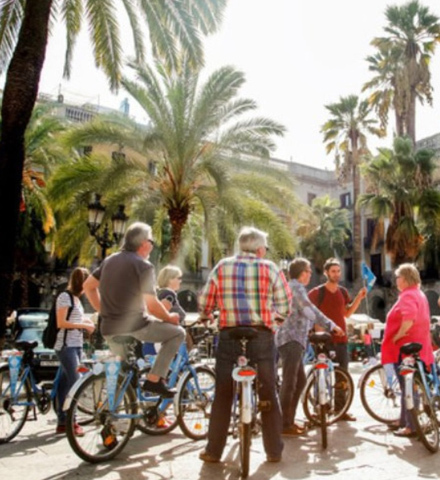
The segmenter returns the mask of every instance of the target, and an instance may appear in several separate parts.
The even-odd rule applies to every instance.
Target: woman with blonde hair
[[[58,418],[56,434],[63,434],[66,430],[66,415],[62,408],[68,392],[79,377],[77,369],[81,361],[83,344],[83,330],[93,334],[95,327],[92,321],[84,318],[84,310],[80,300],[83,290],[83,285],[89,274],[89,270],[79,267],[74,269],[70,276],[68,284],[67,290],[58,295],[56,302],[56,310],[57,326],[59,329],[54,347],[62,369],[57,395],[58,405],[58,410],[57,414]],[[82,429],[79,425],[75,425],[75,432],[77,436],[85,435]]]
[[[173,313],[178,313],[180,318],[180,324],[182,325],[187,314],[178,301],[177,292],[180,288],[182,280],[182,272],[179,267],[172,265],[167,265],[160,270],[157,279],[158,292],[157,294],[158,298],[164,305],[167,310]]]
[[[395,272],[397,288],[400,292],[397,301],[392,307],[387,316],[381,352],[381,361],[383,365],[393,363],[403,392],[404,393],[404,383],[398,372],[398,366],[401,362],[400,347],[407,343],[416,342],[422,345],[420,356],[428,368],[434,361],[430,332],[430,312],[428,300],[420,288],[421,282],[419,273],[414,264],[405,263],[399,266]],[[400,422],[393,427],[399,429],[393,433],[398,436],[412,437],[416,435],[415,428],[405,407],[404,394],[401,394],[401,415]]]

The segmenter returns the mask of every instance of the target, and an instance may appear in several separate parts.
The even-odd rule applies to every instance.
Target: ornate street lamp
[[[98,234],[103,221],[106,209],[107,208],[100,203],[101,195],[95,193],[95,198],[93,202],[88,205],[88,221],[87,225],[90,233],[96,240],[101,249],[101,259],[103,260],[106,256],[107,249],[120,242],[124,234],[127,221],[129,217],[124,213],[125,205],[119,205],[116,213],[112,215],[111,219],[112,225],[112,236],[110,233],[107,222],[104,225],[102,234]]]

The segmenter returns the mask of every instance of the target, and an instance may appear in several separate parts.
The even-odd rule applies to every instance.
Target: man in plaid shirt
[[[205,462],[215,463],[219,462],[225,446],[229,427],[233,395],[232,371],[237,358],[241,353],[240,341],[229,338],[229,333],[236,327],[245,326],[257,328],[258,336],[248,342],[247,351],[251,364],[257,365],[259,381],[259,396],[262,413],[263,442],[268,462],[280,462],[283,446],[281,436],[282,418],[275,380],[275,364],[276,352],[272,328],[274,321],[274,315],[284,317],[288,315],[291,295],[286,279],[275,263],[264,258],[268,250],[266,233],[252,227],[244,227],[239,234],[239,254],[221,260],[213,270],[199,298],[199,309],[202,319],[212,319],[212,311],[219,308],[219,342],[216,355],[216,392],[212,408],[206,449],[199,456]]]

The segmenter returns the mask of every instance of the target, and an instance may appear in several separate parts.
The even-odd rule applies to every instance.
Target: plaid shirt
[[[271,328],[273,324],[273,314],[277,312],[284,317],[288,315],[291,298],[291,293],[284,275],[272,261],[263,258],[259,258],[254,254],[250,253],[242,254],[224,259],[219,262],[211,273],[206,284],[199,297],[199,310],[202,316],[208,316],[216,308],[220,309],[219,328],[242,326],[264,326]]]

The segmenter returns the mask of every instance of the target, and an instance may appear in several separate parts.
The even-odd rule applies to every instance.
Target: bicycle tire
[[[409,411],[415,426],[418,435],[426,449],[432,453],[436,453],[439,449],[439,443],[440,443],[438,423],[434,407],[426,390],[419,373],[415,373],[413,381],[413,390],[414,408],[410,409]]]
[[[330,390],[330,403],[327,409],[326,422],[327,426],[337,422],[348,410],[352,404],[354,393],[354,386],[353,381],[349,373],[345,370],[338,366],[334,366],[334,371],[335,381]],[[309,421],[313,424],[320,425],[321,419],[318,409],[319,405],[319,400],[316,396],[317,389],[314,386],[315,380],[313,368],[309,373],[303,398],[303,411]],[[345,390],[344,397],[345,395],[344,404],[337,411],[335,407],[335,399],[338,386],[342,386],[341,390]]]
[[[176,410],[178,423],[183,433],[188,437],[194,440],[201,440],[207,438],[210,417],[215,388],[215,374],[213,370],[206,366],[196,366],[195,370],[197,377],[198,388],[191,371],[187,371],[182,378],[177,396],[177,403]]]
[[[249,474],[250,456],[251,434],[251,424],[241,422],[239,426],[239,440],[240,450],[241,472],[241,477],[246,478]]]
[[[322,447],[324,450],[326,449],[328,444],[327,431],[327,424],[326,405],[320,405],[319,408],[320,421],[321,439]]]
[[[390,386],[385,370],[380,363],[370,368],[365,374],[360,385],[360,396],[362,405],[368,414],[374,419],[385,424],[391,424],[399,421],[401,412],[401,390],[397,375],[394,375]]]
[[[18,405],[12,401],[10,389],[10,373],[8,365],[0,367],[0,445],[10,441],[19,434],[25,424],[30,407],[29,405]],[[32,398],[32,392],[29,380],[26,379],[19,394],[19,400],[22,401],[30,402]],[[23,370],[21,370],[20,377],[23,373]]]
[[[115,418],[115,413],[109,412],[105,373],[86,378],[74,395],[70,407],[67,412],[66,432],[69,443],[75,453],[84,460],[90,463],[97,463],[110,460],[118,455],[124,448],[135,430],[136,422],[135,418]],[[128,385],[117,411],[126,415],[135,415],[137,411],[137,400],[133,387]],[[84,428],[85,436],[76,436],[75,431],[75,423],[79,423],[82,415],[89,417],[90,413],[83,413],[89,408],[79,409],[85,396],[89,402],[89,392],[93,392],[93,421],[88,423]],[[118,380],[118,389],[121,388],[122,376]],[[115,398],[119,397],[117,392]]]
[[[177,415],[175,413],[174,405],[172,399],[162,399],[158,406],[158,401],[156,400],[149,402],[142,397],[148,398],[148,393],[142,392],[142,395],[140,405],[144,413],[143,418],[139,419],[136,426],[142,433],[154,436],[158,436],[166,434],[174,430],[178,425]],[[139,385],[143,385],[151,368],[152,367],[146,367],[139,372]]]

